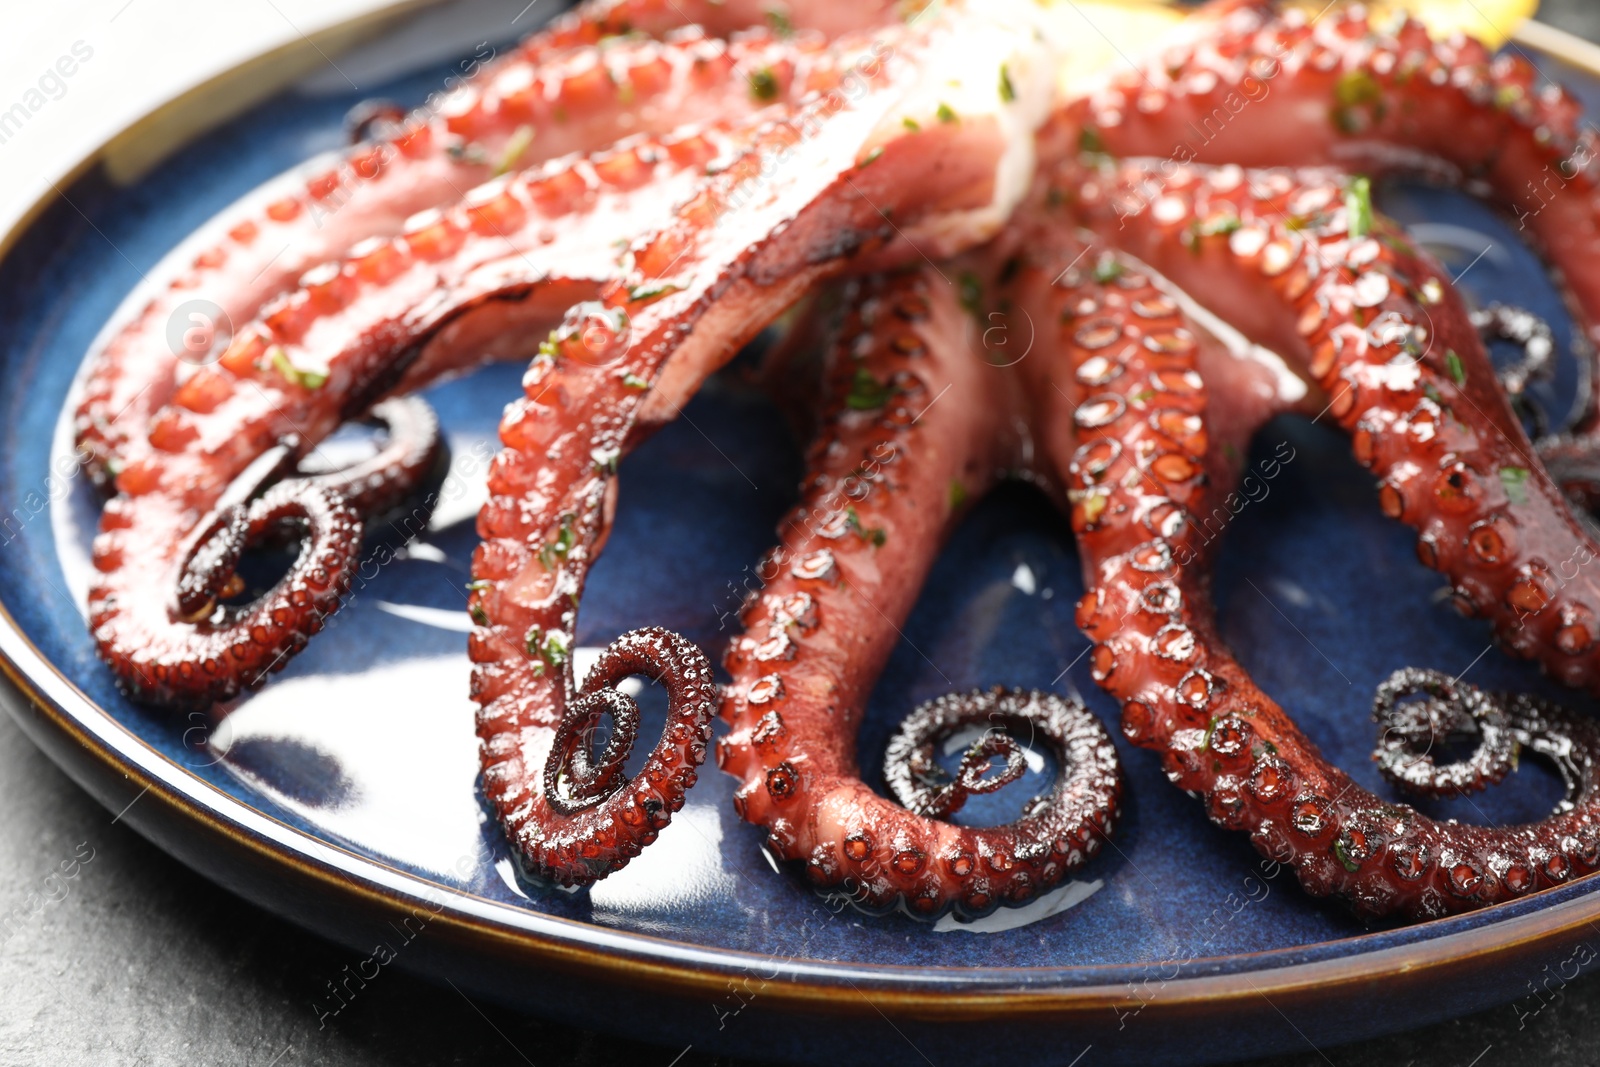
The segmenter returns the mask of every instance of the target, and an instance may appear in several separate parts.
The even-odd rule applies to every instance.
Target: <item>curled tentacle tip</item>
[[[637,704],[630,696],[614,688],[600,688],[579,695],[571,701],[558,729],[545,770],[544,780],[546,796],[552,808],[562,815],[573,815],[620,791],[624,784],[623,769],[637,738],[640,716]],[[604,716],[611,717],[612,731],[598,760],[592,757],[592,740]]]
[[[426,401],[412,395],[383,401],[373,407],[365,420],[382,428],[383,433],[375,453],[344,466],[313,470],[303,461],[297,474],[301,480],[328,487],[343,496],[373,526],[392,526],[409,538],[425,526],[436,495],[425,495],[424,490],[443,480],[451,458],[436,413]]]
[[[224,503],[199,529],[181,554],[166,611],[133,610],[112,599],[95,629],[98,649],[130,696],[147,703],[184,707],[217,703],[258,687],[322,628],[351,585],[362,537],[362,520],[344,498],[331,488],[295,480],[281,483],[247,503]],[[286,528],[296,529],[303,545],[287,572],[269,589],[243,606],[226,603],[246,589],[237,569],[245,553]]]
[[[579,691],[571,695],[550,743],[549,754],[539,776],[543,800],[506,815],[513,837],[521,846],[523,868],[532,878],[569,887],[590,885],[621,868],[653,841],[682,807],[709,747],[712,717],[720,697],[708,659],[696,645],[674,632],[656,627],[626,632],[604,650]],[[629,779],[624,772],[640,729],[640,712],[634,700],[616,688],[626,677],[638,675],[657,682],[667,689],[668,709],[663,735],[637,774]],[[528,784],[491,782],[490,793],[497,803]],[[593,742],[604,717],[611,717],[611,733],[598,757],[593,752]]]
[[[1386,730],[1374,756],[1386,778],[1404,790],[1423,796],[1446,797],[1479,790],[1503,780],[1526,752],[1552,765],[1564,782],[1565,794],[1554,817],[1569,816],[1582,806],[1591,805],[1600,781],[1600,728],[1589,718],[1529,694],[1489,693],[1436,671],[1407,668],[1396,672],[1379,687],[1373,716]],[[1563,880],[1571,872],[1566,854],[1576,848],[1580,865],[1593,869],[1600,860],[1578,837],[1567,836],[1534,851],[1545,859],[1537,876],[1512,863],[1503,879],[1508,889],[1522,893],[1541,881],[1550,885]],[[1479,743],[1467,757],[1452,763],[1441,763],[1430,749],[1450,739],[1476,733]],[[1399,702],[1415,695],[1423,699],[1406,706]],[[1583,817],[1587,836],[1593,837],[1593,826]]]
[[[1082,704],[1049,693],[998,688],[942,696],[917,707],[904,720],[886,748],[883,774],[892,794],[910,812],[933,821],[919,837],[927,839],[929,852],[946,852],[943,902],[932,909],[911,909],[929,918],[952,911],[960,918],[976,918],[1002,904],[1023,904],[1083,865],[1112,832],[1119,813],[1122,773],[1111,738],[1096,716]],[[1057,762],[1057,780],[1049,793],[1028,798],[1017,820],[1001,828],[969,830],[944,822],[960,810],[970,796],[995,792],[1021,779],[1027,768],[1025,747],[1045,749]],[[937,747],[973,727],[985,731],[968,746],[954,776],[937,764]],[[941,899],[925,895],[908,897],[911,904]]]
[[[1373,719],[1383,728],[1373,757],[1385,779],[1412,795],[1441,798],[1481,790],[1504,779],[1516,758],[1516,740],[1504,707],[1480,689],[1438,671],[1404,667],[1380,684],[1374,700]],[[1443,757],[1448,743],[1476,734],[1477,744],[1466,758],[1447,762]]]

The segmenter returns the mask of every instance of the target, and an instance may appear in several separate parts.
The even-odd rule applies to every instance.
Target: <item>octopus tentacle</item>
[[[345,256],[365,240],[381,240],[427,225],[417,214],[451,204],[499,174],[524,171],[571,152],[593,152],[631,134],[664,134],[688,122],[740,116],[832,86],[839,75],[837,55],[814,42],[785,41],[763,32],[732,42],[705,39],[690,32],[673,41],[625,41],[597,52],[551,57],[536,66],[529,57],[503,59],[479,72],[479,61],[472,62],[473,80],[413,118],[385,140],[359,145],[332,167],[322,160],[274,182],[224,211],[154,273],[172,280],[130,320],[105,332],[90,354],[75,416],[76,435],[96,479],[106,484],[130,462],[146,454],[151,422],[184,380],[190,365],[207,365],[228,342],[230,329],[254,319],[271,300],[301,283],[315,285],[317,264]],[[527,49],[550,51],[542,34]],[[173,348],[173,329],[182,330],[183,348]]]
[[[1541,463],[1573,504],[1591,514],[1600,513],[1600,440],[1593,435],[1575,436],[1562,434],[1542,439],[1535,444]]]
[[[667,227],[632,247],[632,272],[608,286],[597,301],[575,308],[524,379],[525,396],[509,407],[500,429],[504,448],[490,470],[490,498],[480,515],[471,607],[478,624],[469,642],[486,792],[517,847],[528,857],[553,815],[544,792],[542,749],[534,740],[565,716],[567,658],[587,568],[605,535],[616,461],[635,440],[674,415],[700,381],[813,284],[842,270],[865,245],[886,245],[896,233],[887,212],[908,229],[935,221],[958,233],[969,212],[992,202],[998,148],[1004,143],[994,122],[980,119],[915,132],[896,115],[920,74],[912,60],[930,50],[949,63],[969,45],[949,26],[935,38],[907,39],[858,66],[860,92],[825,96],[795,116],[764,128],[742,159],[710,176]],[[907,144],[914,137],[952,149],[951,164],[929,171]],[[633,831],[654,836],[654,822]]]
[[[1496,302],[1472,311],[1469,319],[1487,343],[1497,340],[1515,343],[1523,351],[1520,359],[1498,371],[1499,382],[1514,403],[1524,398],[1528,384],[1533,380],[1548,377],[1552,369],[1555,349],[1553,331],[1546,321],[1526,309]]]
[[[595,293],[616,271],[614,242],[669,216],[675,190],[689,190],[706,164],[741,147],[738,133],[711,130],[657,142],[642,141],[600,156],[555,163],[490,188],[457,209],[422,222],[397,239],[367,245],[345,262],[331,264],[303,289],[280,300],[261,321],[241,327],[221,360],[189,377],[152,425],[149,455],[130,461],[119,480],[120,494],[107,503],[94,549],[97,574],[89,595],[96,643],[121,680],[151,701],[227,699],[241,682],[224,661],[219,676],[200,669],[190,624],[164,612],[178,550],[201,516],[211,515],[223,490],[259,456],[291,437],[302,455],[388,390],[416,388],[447,372],[496,355],[527,355],[574,300]],[[195,679],[196,691],[143,685],[125,667],[136,662],[160,665],[163,678]],[[280,665],[304,642],[262,630],[257,655]]]
[[[1566,91],[1547,83],[1522,55],[1492,53],[1478,41],[1460,35],[1437,40],[1415,19],[1384,26],[1362,5],[1348,5],[1309,21],[1303,12],[1242,11],[1219,23],[1220,32],[1192,38],[1082,99],[1074,113],[1088,124],[1087,143],[1118,156],[1170,156],[1140,196],[1158,197],[1165,179],[1190,161],[1258,167],[1328,165],[1375,174],[1417,170],[1487,192],[1541,248],[1572,294],[1593,351],[1600,330],[1600,179],[1600,134],[1582,120],[1582,103]],[[1600,404],[1591,396],[1574,429],[1583,434],[1600,431]],[[1326,118],[1307,122],[1308,111]]]
[[[1202,796],[1215,822],[1247,831],[1264,855],[1293,865],[1309,893],[1344,896],[1365,913],[1431,917],[1509,899],[1600,867],[1600,779],[1585,777],[1567,809],[1532,827],[1491,828],[1438,822],[1369,794],[1325,759],[1224,648],[1209,607],[1208,571],[1214,548],[1194,518],[1211,514],[1235,486],[1239,471],[1216,455],[1222,441],[1241,447],[1260,421],[1208,411],[1228,398],[1206,389],[1202,372],[1225,374],[1232,358],[1190,324],[1185,346],[1128,344],[1115,356],[1123,370],[1109,386],[1129,407],[1104,427],[1078,423],[1081,445],[1054,455],[1082,496],[1073,511],[1091,590],[1080,603],[1079,622],[1096,644],[1091,660],[1095,679],[1123,702],[1123,733],[1136,744],[1157,749],[1174,784]],[[1444,494],[1406,492],[1407,507],[1384,506],[1431,531],[1448,521],[1452,538],[1439,537],[1441,566],[1451,572],[1473,549],[1480,500],[1476,447],[1496,457],[1519,430],[1500,396],[1466,312],[1429,263],[1358,202],[1347,207],[1333,175],[1206,173],[1170,192],[1194,211],[1133,212],[1099,230],[1141,253],[1179,285],[1206,286],[1209,306],[1230,307],[1221,292],[1269,293],[1273,309],[1234,314],[1322,385],[1333,417],[1355,434],[1357,458],[1411,491],[1405,470]],[[1210,440],[1207,450],[1181,446],[1137,416],[1135,392],[1160,372],[1156,352],[1188,388],[1156,390],[1163,404],[1189,415]],[[1569,737],[1591,769],[1600,731],[1573,720]],[[1122,336],[1137,339],[1150,325],[1129,311],[1107,311]],[[1077,333],[1066,338],[1069,361],[1079,368],[1096,355]],[[1225,215],[1231,223],[1197,230],[1186,248],[1174,230]],[[1325,210],[1319,221],[1292,228],[1286,220]]]
[[[399,397],[380,402],[371,409],[368,419],[384,427],[384,439],[374,454],[349,465],[325,470],[309,469],[304,463],[298,473],[300,480],[332,490],[363,518],[380,518],[402,506],[446,460],[446,450],[435,411],[418,397]]]
[[[358,247],[344,263],[331,263],[237,334],[222,358],[187,381],[151,427],[152,454],[130,462],[104,515],[94,554],[99,573],[90,593],[98,645],[109,663],[125,663],[135,648],[160,657],[180,657],[188,647],[181,626],[158,611],[174,547],[245,464],[292,433],[308,448],[387,391],[402,391],[482,359],[539,352],[502,434],[523,465],[545,456],[519,456],[517,421],[541,411],[549,372],[563,359],[572,373],[558,397],[583,435],[586,466],[614,464],[631,433],[675,415],[679,399],[817,279],[838,271],[863,242],[896,232],[879,207],[894,207],[909,226],[930,209],[955,217],[989,202],[1005,140],[996,114],[922,137],[960,151],[961,163],[928,173],[903,144],[914,135],[887,120],[920,74],[910,57],[934,45],[880,45],[857,65],[854,89],[827,93],[789,118],[632,142],[595,158],[563,161],[482,189],[455,210],[415,220],[401,237]],[[568,507],[533,523],[540,510],[515,504],[548,544],[559,539],[562,514],[582,515],[582,528],[595,529],[606,478],[576,485],[553,473],[541,499],[574,495]],[[660,226],[662,218],[675,220],[657,236],[634,247],[625,280],[598,285],[617,274],[616,240]],[[563,309],[596,292],[602,299],[576,307],[559,334],[539,340]],[[953,26],[937,34],[944,61],[952,63],[963,42]],[[669,356],[685,371],[670,389],[658,381]],[[654,402],[659,421],[636,418]],[[675,215],[671,204],[701,187]],[[571,633],[556,617],[541,625]],[[227,692],[221,681],[205,687],[211,695]]]
[[[1169,185],[1159,202],[1095,224],[1214,308],[1227,308],[1235,326],[1282,355],[1322,387],[1330,417],[1351,434],[1355,458],[1378,476],[1383,512],[1418,529],[1418,558],[1450,579],[1460,611],[1490,620],[1501,642],[1523,658],[1537,658],[1554,677],[1579,688],[1600,686],[1600,579],[1587,567],[1600,550],[1543,468],[1499,386],[1478,333],[1444,269],[1413,247],[1402,231],[1372,213],[1361,184],[1326,171],[1255,173],[1220,171]],[[1121,174],[1122,187],[1149,169],[1134,163]],[[1241,293],[1256,307],[1237,313]]]
[[[108,661],[132,697],[158,704],[207,704],[261,684],[318,631],[350,586],[363,529],[358,515],[338,494],[325,487],[294,480],[281,483],[250,502],[225,506],[183,546],[174,591],[162,604],[174,624],[181,623],[181,638],[163,648],[137,648]],[[240,609],[222,603],[239,588],[235,569],[247,548],[277,537],[291,523],[303,536],[303,545],[286,575],[268,592]]]
[[[1036,858],[1051,851],[1044,842],[1072,842],[1053,851],[1066,861],[1060,876],[1071,873],[1098,850],[1100,839],[1111,837],[1118,814],[1121,770],[1111,740],[1095,716],[1081,703],[1039,691],[995,689],[945,695],[918,706],[903,720],[884,753],[884,778],[898,801],[914,814],[945,821],[961,809],[969,796],[995,792],[1022,777],[1027,765],[1019,736],[1050,751],[1061,770],[1051,794],[1031,799],[1016,827],[1017,855]],[[954,778],[947,777],[936,762],[935,747],[963,730],[982,725],[986,731],[969,747]],[[996,756],[1006,761],[999,773],[989,773]],[[1056,874],[1046,870],[1045,886],[1054,882]],[[1007,899],[1015,903],[1024,896],[1015,891]]]
[[[553,726],[523,726],[524,757],[544,765],[543,808],[530,804],[507,820],[507,829],[522,847],[521,858],[530,873],[567,886],[588,884],[623,866],[647,846],[680,808],[706,754],[718,692],[708,660],[696,646],[672,632],[656,628],[628,632],[607,647],[592,669],[582,691],[568,694],[564,716]],[[637,735],[639,712],[631,697],[613,688],[629,675],[644,675],[666,684],[670,710],[663,736],[637,775],[626,781],[622,769]],[[591,759],[588,737],[606,715],[615,727],[597,766]]]
[[[970,356],[967,317],[947,288],[918,273],[876,283],[862,297],[833,357],[831,397],[810,453],[802,501],[781,527],[782,540],[759,573],[768,581],[743,614],[744,629],[726,655],[731,682],[723,713],[734,729],[718,748],[719,764],[741,781],[734,802],[742,817],[767,829],[767,848],[777,859],[798,862],[817,888],[844,889],[859,906],[875,909],[903,906],[914,914],[975,916],[1050,888],[1092,856],[1117,819],[1120,782],[1114,749],[1092,714],[1047,695],[996,692],[944,697],[912,713],[886,755],[886,777],[904,807],[877,794],[862,781],[853,750],[867,695],[895,645],[921,582],[962,509],[958,497],[986,491],[1003,461],[1008,378]],[[953,785],[931,790],[924,783],[932,744],[975,722],[1025,735],[1032,724],[1061,758],[1061,775],[1049,799],[1037,799],[1016,823],[976,829],[941,821],[980,785],[977,772],[996,754],[1020,755],[1014,740],[991,732]],[[928,404],[947,389],[952,395],[944,404]]]
[[[704,28],[707,32],[724,36],[764,24],[785,37],[798,31],[812,31],[831,38],[891,22],[905,7],[897,0],[807,0],[803,3],[774,3],[769,0],[592,0],[575,11],[556,18],[547,30],[530,38],[519,50],[528,58],[537,59],[559,49],[578,49],[600,44],[611,38],[633,34],[664,35],[689,23]]]
[[[588,449],[609,464],[631,439],[670,418],[698,383],[814,282],[838,272],[867,245],[904,259],[917,247],[961,248],[997,229],[1018,195],[1005,173],[1031,158],[1033,128],[1045,117],[1053,82],[1047,42],[1009,26],[954,14],[916,32],[887,33],[854,56],[849,81],[782,115],[624,144],[592,159],[565,160],[479,188],[454,210],[413,217],[397,239],[359,243],[344,261],[324,264],[235,334],[219,361],[188,378],[150,426],[151,453],[128,461],[95,543],[99,575],[90,595],[101,654],[122,663],[134,647],[178,657],[187,644],[145,593],[166,587],[174,546],[247,462],[292,433],[308,448],[375,401],[485,359],[540,354],[527,379],[529,403],[542,398],[540,382],[557,358],[609,369],[604,388],[572,387],[596,402]],[[986,89],[957,123],[942,122],[922,85],[939,71],[976,71]],[[664,216],[676,221],[616,259],[614,237],[652,231]],[[557,311],[598,292],[600,299],[577,306],[558,334],[539,340]],[[939,168],[923,165],[928,151],[945,157]],[[695,190],[675,216],[669,205]]]
[[[1384,730],[1373,756],[1385,778],[1413,795],[1444,798],[1479,790],[1501,781],[1515,767],[1519,751],[1527,748],[1546,758],[1562,776],[1568,791],[1562,808],[1570,808],[1583,785],[1585,761],[1592,757],[1585,745],[1573,742],[1565,724],[1575,719],[1571,711],[1527,694],[1486,693],[1440,672],[1408,668],[1396,672],[1380,686],[1374,702],[1374,718]],[[1468,757],[1442,765],[1431,752],[1436,743],[1459,736],[1476,734],[1478,741]],[[1424,693],[1426,699],[1418,705],[1400,705],[1401,698]]]
[[[1374,700],[1373,717],[1383,731],[1373,757],[1387,781],[1416,796],[1448,798],[1501,782],[1513,767],[1517,742],[1509,716],[1501,705],[1482,692],[1441,672],[1408,668],[1397,672],[1380,685]],[[1435,744],[1461,734],[1477,734],[1478,743],[1466,758],[1443,764],[1431,752]],[[1402,704],[1402,698],[1419,694],[1427,696],[1421,704]]]
[[[574,335],[597,315],[626,324],[609,327],[613,351],[645,354],[653,384],[638,415],[641,431],[670,420],[699,383],[747,340],[817,283],[846,269],[863,271],[966,250],[997,233],[1023,193],[1006,181],[1021,145],[1032,156],[1035,129],[1046,120],[1051,89],[1049,48],[1044,41],[958,14],[918,31],[880,38],[855,62],[853,86],[828,92],[766,128],[742,158],[717,174],[682,207],[674,224],[636,243],[629,254],[632,271],[594,302],[570,315],[565,331]],[[937,117],[946,108],[924,91],[940,70],[986,85],[981,106],[953,122]],[[1009,89],[995,101],[986,90],[1003,72]],[[634,314],[636,292],[665,293]]]

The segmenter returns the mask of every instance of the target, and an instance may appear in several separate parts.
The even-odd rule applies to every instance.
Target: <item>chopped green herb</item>
[[[542,675],[547,665],[558,668],[567,662],[570,655],[570,642],[566,635],[558,630],[544,631],[536,625],[528,630],[525,636],[525,645],[528,655],[541,661],[533,667],[536,674]]]
[[[512,170],[533,142],[535,137],[535,130],[533,126],[524,124],[517,127],[509,139],[499,159],[492,170],[492,175],[498,177]]]
[[[882,146],[875,147],[875,148],[857,164],[857,169],[863,169],[869,166],[878,160],[883,154],[884,150]]]
[[[1380,100],[1382,96],[1381,86],[1369,71],[1357,69],[1343,73],[1336,83],[1334,92],[1336,101],[1343,106],[1354,106],[1371,104]]]
[[[871,543],[876,547],[881,547],[887,540],[886,532],[881,527],[865,528],[862,524],[855,508],[851,506],[846,508],[846,524],[850,530]]]
[[[1010,103],[1016,100],[1016,92],[1006,64],[1002,64],[999,71],[999,93],[1002,103]]]
[[[303,370],[294,366],[283,347],[274,345],[266,353],[270,368],[275,371],[291,385],[309,389],[318,389],[327,382],[327,375],[320,372]]]
[[[655,300],[680,290],[682,287],[674,283],[657,281],[629,288],[629,300],[634,302]]]
[[[1498,472],[1499,478],[1508,498],[1512,504],[1521,506],[1527,504],[1527,484],[1530,474],[1529,469],[1518,467],[1501,467]]]
[[[1097,260],[1094,272],[1095,280],[1101,284],[1110,284],[1119,278],[1125,273],[1125,269],[1120,262],[1110,253],[1105,253]]]
[[[626,387],[640,391],[644,391],[650,389],[650,384],[648,380],[632,372],[626,372],[623,377],[623,383]]]
[[[1109,502],[1109,494],[1102,492],[1091,491],[1081,498],[1085,523],[1095,523],[1104,514]]]
[[[776,76],[770,67],[765,67],[750,74],[749,79],[750,90],[752,98],[762,101],[770,101],[776,99],[779,93],[779,84]]]
[[[1242,221],[1237,215],[1215,215],[1205,220],[1196,219],[1189,224],[1184,235],[1184,242],[1196,256],[1200,251],[1200,239],[1204,237],[1230,235],[1244,226]]]
[[[948,124],[958,121],[958,117],[956,113],[948,104],[941,102],[938,106],[936,113],[937,118],[943,123]]]
[[[1147,388],[1132,395],[1130,399],[1137,403],[1142,403],[1147,402],[1156,396],[1155,390]]]
[[[892,386],[879,382],[866,368],[859,368],[856,372],[849,392],[846,398],[846,404],[853,411],[871,410],[883,407],[888,401],[893,392]]]
[[[786,38],[792,36],[794,32],[793,26],[787,11],[774,7],[766,10],[766,19],[773,32],[780,37]]]
[[[1373,228],[1373,211],[1370,179],[1364,176],[1359,176],[1352,179],[1345,193],[1345,204],[1348,215],[1348,233],[1353,240],[1365,237]]]
[[[1217,716],[1212,716],[1209,720],[1207,728],[1205,732],[1200,751],[1205,751],[1209,750],[1212,738],[1216,729],[1218,721]]]
[[[977,275],[969,271],[963,271],[958,278],[958,298],[961,305],[969,314],[977,315],[982,307],[983,300],[982,285]]]
[[[492,583],[487,580],[475,580],[466,584],[466,589],[472,592],[481,592],[486,591],[492,588]]]
[[[1079,149],[1083,152],[1093,154],[1105,154],[1104,142],[1098,129],[1092,126],[1086,126],[1080,131],[1079,140]]]
[[[1507,110],[1524,97],[1524,91],[1521,86],[1513,85],[1507,85],[1499,88],[1495,94],[1495,104],[1498,109]]]
[[[557,330],[552,330],[546,339],[538,345],[538,356],[558,363],[561,356],[561,344],[562,340]]]
[[[557,557],[565,559],[576,542],[576,535],[573,524],[576,516],[570,513],[562,516],[556,540],[546,544],[539,550],[539,558],[546,570],[552,570]]]
[[[1359,132],[1364,128],[1360,114],[1363,109],[1372,123],[1381,122],[1386,112],[1382,88],[1370,72],[1363,70],[1353,70],[1342,75],[1336,84],[1334,94],[1333,122],[1340,131],[1349,134]]]
[[[469,614],[475,624],[482,626],[486,626],[490,623],[488,617],[483,607],[478,604],[472,604],[469,610]]]
[[[963,483],[958,480],[951,480],[948,493],[949,504],[952,510],[959,510],[967,498],[967,490]]]
[[[552,631],[546,636],[543,646],[542,657],[553,666],[560,666],[565,663],[570,653],[570,644],[565,634],[559,631]]]
[[[910,116],[906,116],[902,120],[903,127],[912,132],[918,132],[921,128],[920,123]]]
[[[1352,859],[1347,850],[1343,838],[1335,841],[1333,848],[1334,853],[1346,870],[1353,873],[1359,870],[1359,864]]]
[[[1467,378],[1463,363],[1458,353],[1452,349],[1446,351],[1446,365],[1451,378],[1459,385],[1465,385]]]
[[[1253,759],[1260,760],[1264,754],[1269,754],[1276,755],[1278,751],[1274,743],[1270,741],[1266,741],[1252,746],[1252,755]]]

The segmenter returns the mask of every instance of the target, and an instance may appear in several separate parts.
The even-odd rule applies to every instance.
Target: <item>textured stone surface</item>
[[[323,1028],[311,1005],[354,956],[256,910],[198,877],[122,826],[77,788],[25,739],[7,715],[0,717],[0,918],[0,1008],[0,1064],[69,1063],[274,1065],[571,1064],[580,1066],[631,1063],[666,1067],[680,1051],[627,1043],[522,1016],[387,970]],[[1573,982],[1537,1015],[1523,1020],[1511,1006],[1394,1037],[1323,1050],[1304,1049],[1254,1067],[1324,1063],[1347,1067],[1491,1063],[1510,1056],[1525,1062],[1589,1062],[1600,1043],[1600,977]],[[1591,0],[1545,0],[1545,20],[1600,40],[1600,5]],[[676,1067],[700,1067],[719,1062],[689,1049]]]

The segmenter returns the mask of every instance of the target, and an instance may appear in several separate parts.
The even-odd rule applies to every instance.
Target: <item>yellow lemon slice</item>
[[[1511,37],[1522,23],[1535,15],[1539,0],[1378,0],[1366,5],[1377,20],[1388,14],[1407,13],[1424,23],[1434,35],[1442,35],[1459,31],[1478,39],[1491,47],[1498,47]],[[1314,17],[1325,9],[1326,0],[1293,0],[1292,5]]]
[[[1052,21],[1074,30],[1073,45],[1059,74],[1061,86],[1068,89],[1084,84],[1098,74],[1116,68],[1145,53],[1185,19],[1190,11],[1168,0],[1046,0]],[[1497,48],[1537,11],[1538,0],[1377,0],[1366,5],[1377,20],[1404,12],[1420,20],[1437,36],[1461,31]],[[1285,6],[1297,7],[1313,18],[1323,16],[1331,9],[1326,0],[1290,0]],[[1355,0],[1335,0],[1335,6],[1342,6]]]
[[[1186,18],[1186,10],[1158,0],[1057,0],[1049,5],[1052,20],[1073,42],[1058,70],[1059,85],[1069,93],[1091,81],[1103,72],[1130,66],[1133,60],[1144,54]]]

